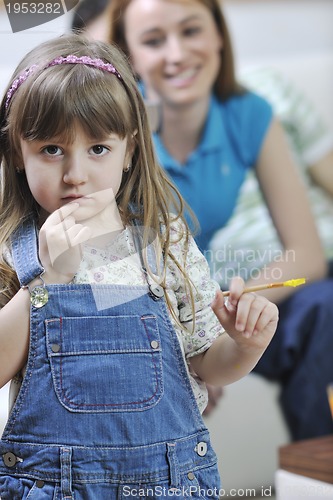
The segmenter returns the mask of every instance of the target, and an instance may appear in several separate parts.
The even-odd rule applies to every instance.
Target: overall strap
[[[42,273],[44,270],[38,258],[37,233],[37,228],[31,217],[20,224],[11,237],[11,241],[12,255],[16,272],[21,286],[25,286]]]

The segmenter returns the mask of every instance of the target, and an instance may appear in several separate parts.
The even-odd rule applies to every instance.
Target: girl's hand
[[[39,256],[41,263],[45,270],[43,277],[47,283],[68,283],[73,278],[79,266],[82,257],[81,252],[80,244],[90,239],[91,235],[91,229],[81,224],[76,223],[75,216],[75,212],[79,207],[79,203],[71,202],[52,213],[47,219],[40,230],[39,237]]]
[[[252,347],[264,350],[270,342],[276,330],[278,319],[278,310],[277,306],[265,298],[254,293],[243,293],[244,287],[244,281],[238,277],[232,280],[230,286],[230,294],[227,301],[223,296],[222,292],[218,291],[211,307],[229,336],[241,347]]]

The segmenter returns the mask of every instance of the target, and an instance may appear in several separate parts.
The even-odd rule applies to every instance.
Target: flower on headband
[[[13,95],[16,91],[27,78],[34,72],[37,67],[37,65],[35,64],[26,70],[16,79],[13,82],[10,88],[7,93],[6,97],[6,101],[5,106],[7,110],[9,103]]]
[[[74,55],[69,55],[65,57],[59,57],[50,62],[46,67],[65,64],[82,64],[92,66],[107,72],[115,74],[119,79],[122,79],[121,75],[111,63],[105,63],[102,59],[96,58],[92,58],[88,56],[83,56],[79,57]]]

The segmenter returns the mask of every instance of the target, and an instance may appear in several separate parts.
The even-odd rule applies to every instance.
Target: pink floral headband
[[[52,60],[52,61],[45,65],[43,69],[54,66],[58,65],[67,64],[82,64],[95,67],[104,71],[111,73],[115,75],[122,81],[122,77],[115,67],[110,63],[106,63],[101,59],[94,59],[88,56],[83,56],[79,57],[74,55],[69,55],[65,57],[59,57]],[[26,70],[17,78],[13,82],[11,86],[6,95],[6,100],[5,104],[6,110],[9,106],[9,104],[13,96],[22,83],[27,80],[30,75],[39,67],[35,64]]]

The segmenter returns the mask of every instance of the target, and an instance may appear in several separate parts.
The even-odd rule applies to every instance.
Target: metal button
[[[195,448],[196,453],[200,456],[202,457],[206,455],[207,451],[207,443],[203,442],[199,442]]]
[[[159,347],[159,342],[155,340],[152,340],[150,346],[151,344],[152,349],[158,349]]]
[[[17,461],[17,457],[11,452],[6,452],[3,456],[3,460],[4,464],[8,467],[13,467],[16,465]]]
[[[57,353],[60,351],[60,345],[58,344],[52,344],[51,348],[52,352]]]
[[[30,295],[31,304],[36,308],[40,308],[44,306],[48,301],[48,291],[45,285],[41,286],[40,287],[39,285],[34,287],[31,291],[31,297]]]
[[[195,478],[195,476],[193,472],[189,472],[187,475],[188,479],[190,480],[194,480]]]
[[[164,295],[164,291],[163,287],[162,287],[158,285],[151,285],[149,288],[151,293],[155,298],[159,299],[163,297]]]
[[[36,487],[39,488],[43,488],[43,487],[45,483],[43,480],[37,480],[36,483]]]

